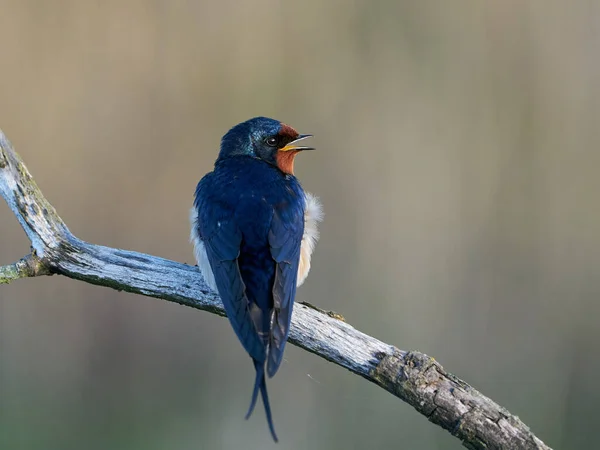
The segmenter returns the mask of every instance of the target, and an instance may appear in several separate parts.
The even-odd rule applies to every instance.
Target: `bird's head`
[[[248,156],[260,159],[279,168],[282,172],[293,175],[294,159],[297,153],[306,150],[311,150],[315,148],[296,145],[302,140],[312,135],[301,135],[293,128],[276,120],[263,117],[256,117],[235,126],[226,133],[222,139],[219,160],[239,156]]]

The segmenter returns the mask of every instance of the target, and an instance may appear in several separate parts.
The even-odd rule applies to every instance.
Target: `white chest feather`
[[[322,221],[323,217],[323,213],[322,206],[318,198],[309,193],[305,193],[306,197],[306,205],[304,217],[304,229],[303,238],[301,244],[299,268],[298,271],[297,286],[300,286],[305,280],[311,267],[311,256],[314,249],[319,238],[318,223]]]
[[[318,198],[309,193],[305,193],[306,197],[306,205],[304,217],[304,231],[301,244],[299,265],[297,281],[297,286],[300,286],[305,280],[311,267],[311,256],[319,237],[318,224],[323,218],[322,206]],[[194,245],[194,253],[200,271],[208,286],[215,291],[217,290],[215,280],[205,248],[204,244],[198,235],[197,216],[197,212],[195,208],[191,208],[190,213],[191,231],[190,240]]]
[[[190,211],[191,232],[190,236],[190,240],[194,245],[194,254],[200,271],[207,285],[216,292],[217,290],[215,279],[208,258],[204,244],[200,238],[198,232],[197,220],[198,220],[196,208],[192,207]]]

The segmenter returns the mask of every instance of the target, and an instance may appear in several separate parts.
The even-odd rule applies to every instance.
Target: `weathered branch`
[[[0,284],[7,284],[14,280],[21,278],[32,277],[51,274],[36,255],[32,254],[28,254],[15,263],[4,266],[0,266]]]
[[[463,381],[446,371],[432,358],[422,353],[402,351],[357,330],[334,314],[329,314],[309,305],[299,304],[295,307],[290,335],[290,342],[369,380],[408,403],[432,422],[442,427],[461,440],[465,447],[472,449],[550,449],[534,435],[522,421]],[[6,283],[19,278],[49,274],[58,274],[98,285],[159,298],[224,316],[220,298],[208,288],[195,267],[144,254],[90,244],[73,236],[50,204],[43,196],[22,161],[0,130],[0,192],[19,221],[31,241],[32,253],[13,265],[0,267],[0,283]]]

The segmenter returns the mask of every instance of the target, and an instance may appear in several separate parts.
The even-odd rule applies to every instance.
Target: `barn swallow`
[[[266,375],[273,377],[280,366],[289,332],[296,290],[305,280],[310,269],[311,255],[319,236],[317,226],[322,219],[322,208],[319,199],[304,191],[294,174],[294,160],[298,153],[315,149],[300,144],[312,135],[300,134],[291,127],[276,120],[263,117],[256,117],[233,127],[222,138],[220,152],[214,166],[214,170],[203,177],[196,188],[194,205],[191,211],[191,239],[199,269],[209,287],[218,292],[222,300],[228,319],[244,349],[252,359],[256,374],[250,405],[246,419],[252,414],[260,391],[272,437],[277,442],[266,386]]]

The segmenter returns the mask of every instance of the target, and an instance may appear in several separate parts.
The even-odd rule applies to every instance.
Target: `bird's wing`
[[[269,242],[271,254],[276,263],[275,279],[272,291],[273,295],[273,306],[274,310],[267,368],[267,372],[270,378],[276,373],[281,363],[285,345],[289,332],[296,290],[301,244],[304,228],[304,212],[302,208],[284,210],[275,208],[269,233]]]
[[[197,228],[198,236],[204,244],[209,262],[213,272],[217,289],[222,299],[227,316],[238,338],[249,355],[256,360],[265,361],[265,344],[258,334],[249,309],[249,303],[246,293],[246,288],[242,279],[237,261],[242,240],[242,234],[237,225],[234,216],[235,211],[224,202],[219,201],[218,197],[222,190],[213,193],[206,190],[201,181],[197,188],[195,206],[198,213]]]

